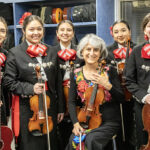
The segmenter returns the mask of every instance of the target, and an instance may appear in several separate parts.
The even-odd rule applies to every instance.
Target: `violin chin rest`
[[[84,122],[80,122],[81,127],[84,129],[89,129],[89,128],[88,124]]]
[[[43,135],[39,130],[35,130],[30,133],[34,136],[42,136]]]

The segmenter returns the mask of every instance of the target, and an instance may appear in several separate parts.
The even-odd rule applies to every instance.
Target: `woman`
[[[73,44],[72,39],[74,38],[75,30],[73,25],[71,21],[67,20],[63,20],[58,24],[56,32],[57,38],[59,42],[59,44],[53,48],[58,52],[58,53],[60,69],[61,69],[61,74],[63,81],[64,96],[63,98],[65,106],[64,104],[65,117],[61,123],[62,118],[58,118],[60,138],[61,144],[61,150],[65,149],[66,146],[69,140],[70,135],[72,132],[72,127],[73,129],[72,123],[69,116],[68,111],[68,94],[70,75],[70,71],[77,67],[78,67],[81,65],[81,61],[76,55],[76,46],[77,45]]]
[[[144,129],[142,121],[142,109],[144,104],[150,104],[149,96],[150,90],[149,86],[150,80],[149,78],[150,74],[150,59],[148,51],[149,51],[150,31],[150,13],[149,13],[144,17],[142,25],[143,31],[145,35],[145,38],[147,41],[135,47],[129,58],[128,63],[126,67],[126,74],[125,72],[126,80],[126,85],[128,89],[133,95],[136,99],[134,106],[135,110],[135,115],[137,131],[137,141],[138,139],[137,145],[138,143],[138,148],[140,148],[140,146],[147,143],[147,133],[142,129]]]
[[[8,32],[7,24],[4,18],[2,17],[0,17],[0,63],[1,69],[0,67],[1,71],[0,69],[1,73],[0,80],[2,80],[2,82],[0,82],[2,88],[1,89],[1,114],[2,114],[1,117],[1,124],[3,125],[7,125],[7,118],[9,115],[9,101],[8,94],[7,90],[3,87],[3,79],[1,79],[3,76],[4,68],[7,54],[7,50],[3,49],[3,44],[7,37],[7,30]]]
[[[114,43],[111,45],[107,47],[108,51],[108,57],[107,59],[108,63],[116,68],[117,68],[118,74],[120,78],[120,82],[123,84],[125,84],[123,78],[123,71],[126,71],[123,69],[125,68],[118,64],[125,64],[125,61],[127,64],[127,61],[132,50],[135,45],[136,44],[131,41],[131,30],[129,25],[128,22],[127,22],[123,20],[119,20],[119,21],[114,22],[110,29],[111,29],[111,34],[114,40]],[[136,142],[134,123],[133,110],[133,105],[134,101],[130,94],[128,94],[128,93],[125,86],[123,86],[124,91],[125,95],[125,99],[122,99],[123,104],[119,106],[121,106],[121,111],[123,111],[122,116],[122,131],[120,131],[120,136],[118,135],[117,139],[119,147],[122,149],[125,148],[123,149],[133,150]]]
[[[76,109],[76,104],[77,96],[80,96],[80,101],[84,107],[86,101],[85,96],[86,91],[90,87],[92,87],[97,84],[99,89],[100,88],[104,90],[101,90],[105,93],[101,103],[98,105],[100,113],[101,113],[102,123],[98,125],[99,126],[92,130],[86,135],[85,142],[85,147],[89,150],[102,150],[113,136],[113,135],[117,134],[118,130],[120,127],[120,120],[119,101],[124,98],[123,93],[121,89],[119,79],[117,78],[116,71],[112,67],[108,68],[107,66],[103,67],[100,64],[104,58],[105,60],[107,56],[107,51],[106,46],[103,40],[94,34],[88,34],[82,38],[77,48],[77,53],[78,57],[79,57],[85,61],[85,65],[82,67],[75,70],[71,75],[71,79],[69,95],[69,111],[73,125],[73,134],[71,135],[69,143],[66,149],[70,150],[74,149],[72,145],[73,139],[74,139],[74,135],[79,136],[80,132],[84,132],[84,128],[81,125],[78,119]],[[84,126],[88,126],[87,122]]]
[[[14,115],[12,119],[14,121],[13,125],[14,133],[17,138],[17,150],[47,150],[49,142],[52,150],[57,150],[58,148],[56,132],[57,120],[57,113],[62,113],[61,108],[57,110],[57,103],[61,103],[62,99],[61,82],[62,82],[58,65],[57,54],[50,46],[43,43],[41,41],[44,35],[44,31],[43,24],[40,18],[34,15],[30,15],[24,19],[22,29],[25,40],[19,45],[11,49],[8,55],[6,65],[6,69],[4,77],[4,84],[13,95],[13,111]],[[48,116],[52,116],[53,128],[50,134],[50,141],[47,143],[47,134],[41,134],[44,132],[37,130],[29,130],[29,122],[33,115],[33,109],[30,105],[30,98],[35,95],[39,95],[42,94],[44,89],[46,90],[46,94],[50,97],[50,106],[48,110]],[[42,79],[46,84],[38,82],[36,70],[36,66],[39,66],[42,77]],[[39,113],[39,117],[41,108],[39,108]],[[37,107],[36,105],[32,107]]]

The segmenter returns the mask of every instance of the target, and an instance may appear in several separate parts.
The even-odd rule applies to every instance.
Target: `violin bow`
[[[50,145],[50,141],[49,130],[48,121],[48,117],[47,104],[46,98],[46,94],[45,90],[46,92],[45,85],[44,83],[44,90],[43,94],[44,94],[45,108],[46,119],[47,133],[47,140],[48,146],[48,150],[51,150]]]
[[[80,133],[79,137],[80,136],[79,138],[80,150],[82,150],[81,137],[81,130]]]

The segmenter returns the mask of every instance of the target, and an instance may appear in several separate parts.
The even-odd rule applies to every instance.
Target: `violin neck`
[[[96,97],[98,85],[96,83],[93,89],[92,94],[90,100],[90,105],[93,105]]]
[[[38,95],[39,99],[39,119],[45,119],[44,110],[44,106],[43,108],[44,104],[44,98],[43,93]],[[44,82],[41,77],[40,79],[39,77],[38,82],[39,83],[44,83]]]

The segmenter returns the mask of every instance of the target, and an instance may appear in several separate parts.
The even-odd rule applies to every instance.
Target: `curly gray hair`
[[[90,34],[88,34],[83,37],[80,41],[77,47],[77,56],[81,59],[83,59],[82,52],[85,46],[88,44],[92,45],[95,49],[96,48],[100,49],[100,55],[101,53],[99,60],[100,61],[104,59],[108,56],[108,52],[106,46],[106,45],[103,39],[102,39],[96,35],[92,33]]]

